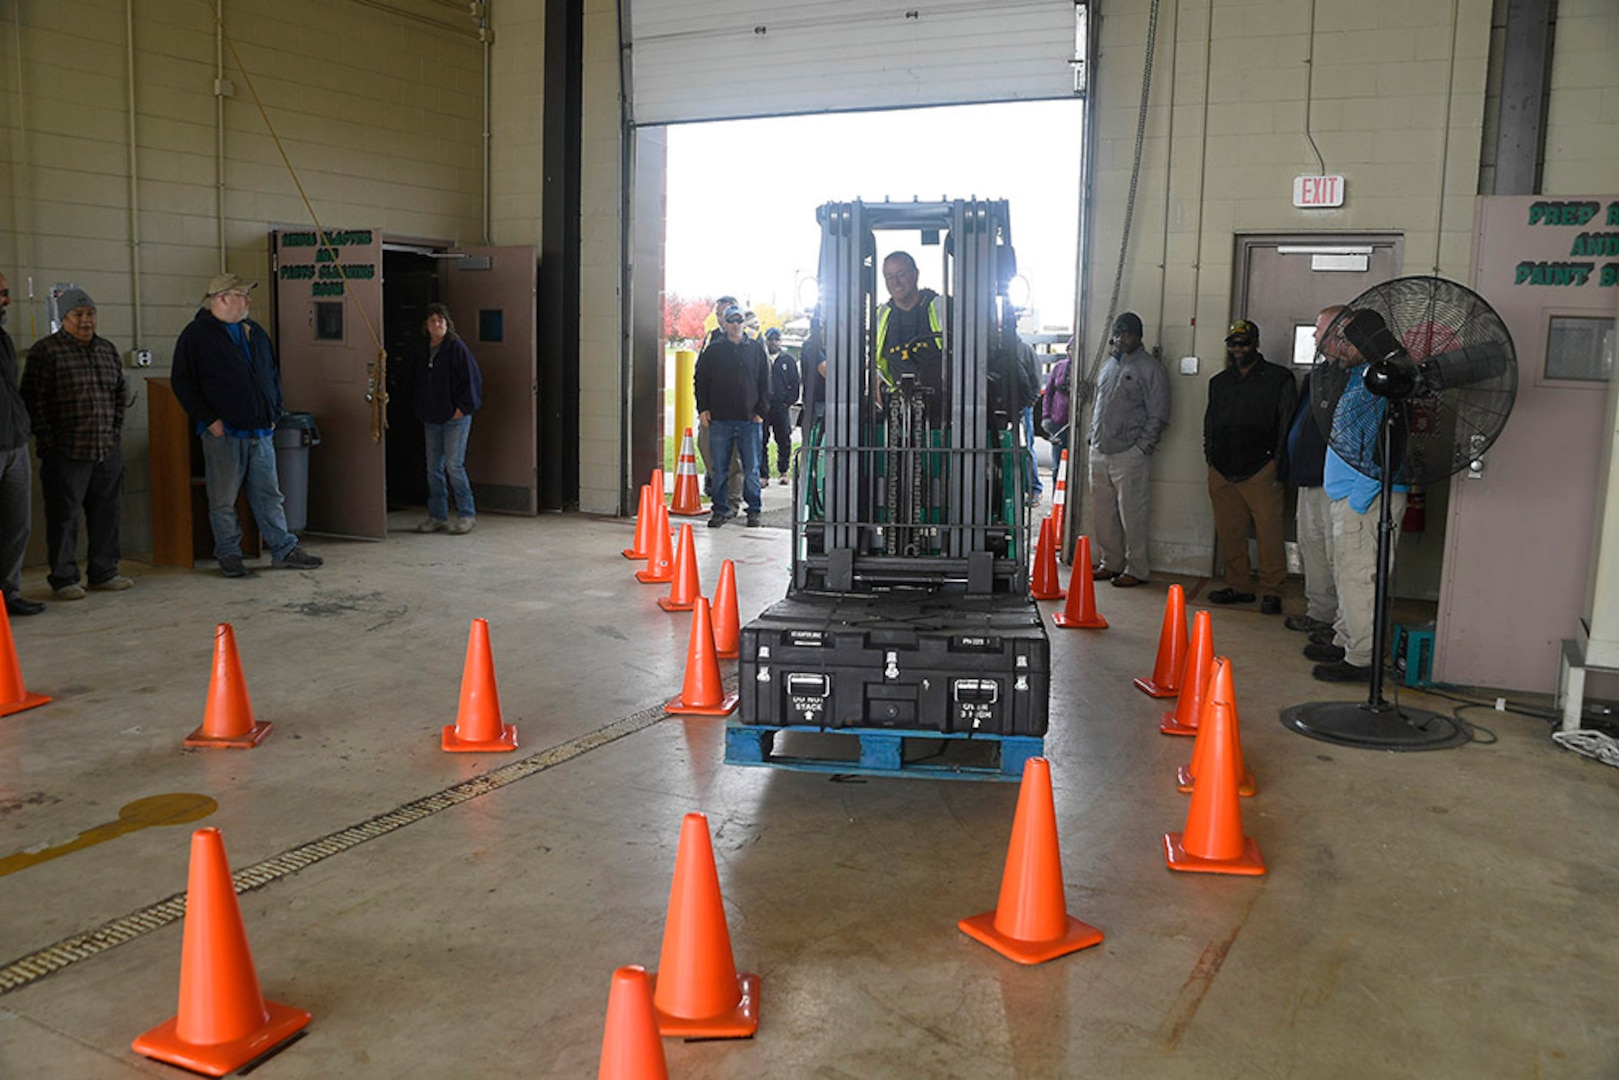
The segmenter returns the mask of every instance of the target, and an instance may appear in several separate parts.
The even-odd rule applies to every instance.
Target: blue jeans
[[[240,557],[242,534],[236,512],[237,495],[245,485],[248,503],[264,543],[276,560],[285,558],[297,544],[297,537],[288,532],[283,497],[280,489],[272,436],[215,436],[205,431],[201,436],[204,454],[205,479],[216,558]]]
[[[466,416],[439,424],[424,422],[428,489],[428,516],[435,521],[446,521],[448,517],[448,495],[452,489],[460,517],[473,518],[477,514],[465,465],[465,459],[472,417]],[[446,471],[448,475],[448,490],[446,483]]]
[[[1025,443],[1027,450],[1027,466],[1025,471],[1028,485],[1028,492],[1039,496],[1043,491],[1034,447],[1035,431],[1032,407],[1025,407],[1022,411],[1022,421]]]
[[[762,446],[761,425],[750,420],[740,421],[712,420],[710,424],[710,444],[714,452],[715,474],[711,495],[713,513],[722,515],[730,513],[727,492],[732,448],[734,444],[740,458],[744,481],[742,494],[749,514],[761,512],[761,488],[759,478],[759,463]]]

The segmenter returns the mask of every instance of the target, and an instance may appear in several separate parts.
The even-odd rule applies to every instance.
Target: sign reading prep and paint
[[[1619,287],[1619,201],[1577,200],[1538,200],[1529,205],[1527,223],[1534,230],[1527,235],[1525,246],[1532,246],[1537,250],[1521,252],[1527,256],[1516,263],[1513,285],[1520,286],[1584,287],[1592,284],[1602,289]],[[1533,242],[1542,237],[1547,239],[1543,242]]]
[[[1346,179],[1341,175],[1296,176],[1293,183],[1293,205],[1297,208],[1338,208],[1345,203]]]

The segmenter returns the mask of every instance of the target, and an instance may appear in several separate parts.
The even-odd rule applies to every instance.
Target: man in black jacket
[[[1226,368],[1211,378],[1204,427],[1204,446],[1210,495],[1225,566],[1226,587],[1209,593],[1208,599],[1215,604],[1249,603],[1255,599],[1248,550],[1249,524],[1252,520],[1258,543],[1263,614],[1281,614],[1280,590],[1286,578],[1283,515],[1284,490],[1278,464],[1285,460],[1285,443],[1294,411],[1296,388],[1291,372],[1266,360],[1258,350],[1259,330],[1252,322],[1238,318],[1228,328]]]
[[[234,274],[221,274],[213,279],[193,320],[178,337],[173,360],[172,388],[201,435],[215,553],[222,575],[236,578],[252,576],[242,559],[241,530],[235,508],[238,495],[245,485],[249,506],[276,568],[315,569],[324,560],[303,550],[288,529],[273,444],[274,428],[283,411],[278,362],[266,330],[247,316],[255,283],[246,283]]]
[[[778,328],[772,327],[766,331],[763,337],[770,366],[770,388],[769,413],[766,419],[766,431],[774,437],[779,483],[784,486],[788,483],[788,466],[791,455],[791,407],[799,401],[800,379],[797,360],[781,346],[782,334]],[[769,478],[768,444],[761,456],[759,467],[761,482],[767,482]]]
[[[733,446],[737,449],[741,464],[748,527],[758,527],[762,508],[758,465],[763,447],[761,425],[770,403],[770,368],[761,344],[744,336],[745,314],[734,304],[723,311],[722,327],[726,336],[708,345],[697,360],[694,372],[695,399],[701,423],[709,429],[716,470],[712,490],[712,514],[708,524],[711,529],[721,526],[731,516],[727,488]]]
[[[20,593],[22,567],[31,529],[32,502],[30,457],[27,445],[31,432],[28,414],[20,393],[15,346],[4,327],[10,296],[8,279],[0,273],[0,585],[3,589],[6,609],[10,617],[39,614],[46,607],[43,603],[25,598]]]

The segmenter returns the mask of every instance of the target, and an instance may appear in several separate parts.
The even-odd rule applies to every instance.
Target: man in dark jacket
[[[245,485],[249,506],[276,568],[315,569],[324,560],[303,550],[287,528],[283,497],[279,484],[273,441],[275,425],[283,411],[278,362],[266,330],[248,317],[253,284],[233,274],[221,274],[211,281],[198,313],[176,340],[171,383],[176,396],[195,424],[202,441],[210,518],[220,572],[229,578],[251,576],[242,559],[241,530],[235,509],[238,495]]]
[[[773,327],[766,331],[763,338],[770,366],[770,405],[766,423],[767,431],[774,437],[779,484],[785,486],[788,482],[788,466],[791,455],[791,407],[799,401],[800,381],[797,360],[781,346],[782,335],[779,329]],[[762,483],[769,480],[769,455],[767,446],[761,456],[759,468]]]
[[[724,311],[722,325],[726,337],[708,345],[697,360],[694,372],[695,401],[701,423],[708,427],[716,472],[712,489],[712,512],[708,527],[720,527],[731,515],[727,498],[732,447],[740,454],[748,527],[758,527],[762,508],[758,463],[762,450],[761,427],[770,399],[770,368],[761,344],[744,336],[745,314],[733,304]]]
[[[1262,613],[1281,614],[1280,590],[1286,578],[1283,514],[1284,491],[1279,463],[1285,460],[1286,439],[1294,412],[1296,389],[1291,371],[1266,361],[1258,349],[1259,329],[1252,322],[1238,318],[1228,328],[1226,367],[1211,379],[1204,424],[1204,450],[1208,468],[1208,485],[1225,566],[1226,587],[1209,593],[1208,600],[1216,604],[1250,603],[1255,599],[1248,550],[1249,525],[1252,520],[1258,544]]]
[[[8,279],[0,273],[0,585],[3,589],[6,609],[10,617],[39,614],[46,605],[21,596],[21,573],[31,528],[31,462],[27,445],[31,429],[26,407],[20,394],[15,346],[4,328],[10,297]]]
[[[40,474],[45,506],[49,571],[47,579],[58,600],[80,600],[86,595],[77,560],[78,524],[81,511],[86,524],[88,557],[85,570],[90,590],[115,591],[131,588],[135,582],[119,573],[123,464],[120,441],[128,391],[117,347],[96,333],[97,306],[85,291],[71,286],[58,297],[60,329],[30,346],[19,389],[26,404],[40,462]]]

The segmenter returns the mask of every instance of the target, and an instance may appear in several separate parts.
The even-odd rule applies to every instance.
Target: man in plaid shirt
[[[83,512],[88,532],[88,582],[91,590],[116,591],[131,588],[135,582],[119,573],[122,478],[121,434],[126,402],[127,386],[116,347],[96,333],[96,304],[82,289],[70,288],[60,295],[61,329],[30,346],[20,385],[35,438],[46,514],[49,573],[47,579],[59,600],[78,600],[86,595],[76,560],[79,514]]]

